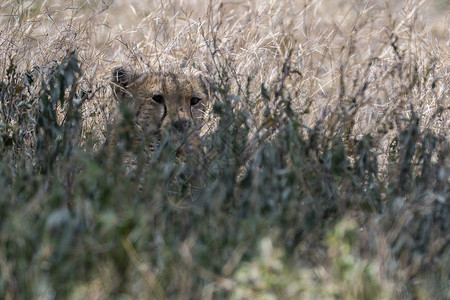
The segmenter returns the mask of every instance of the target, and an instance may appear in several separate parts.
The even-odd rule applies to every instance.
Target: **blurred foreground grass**
[[[1,6],[0,49],[0,298],[9,299],[300,299],[448,299],[450,295],[449,115],[448,30],[433,5],[417,1],[392,2],[366,1],[351,4],[325,1],[240,1],[203,4],[197,1],[167,2],[30,1],[26,2],[5,1]],[[142,164],[130,171],[120,147],[114,157],[107,156],[102,146],[114,118],[127,112],[111,100],[107,74],[114,65],[129,65],[140,70],[157,69],[189,73],[200,71],[210,79],[212,95],[208,121],[202,133],[202,151],[178,158],[169,144],[162,143],[152,156],[135,149],[133,154]],[[442,1],[438,4],[448,10],[448,3]]]

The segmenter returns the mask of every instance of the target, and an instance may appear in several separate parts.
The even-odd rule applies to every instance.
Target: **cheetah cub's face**
[[[161,73],[151,72],[139,74],[120,67],[112,70],[112,82],[113,92],[116,98],[120,101],[125,101],[131,108],[134,114],[135,130],[139,140],[146,137],[153,137],[169,129],[177,139],[183,139],[190,144],[196,143],[203,122],[206,106],[209,99],[207,86],[204,80],[199,77],[191,77],[181,74]]]

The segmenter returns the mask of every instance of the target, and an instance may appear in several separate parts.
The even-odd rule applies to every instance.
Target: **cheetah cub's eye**
[[[159,94],[156,94],[158,95],[154,95],[152,98],[152,102],[153,101],[159,104],[164,104],[164,99],[163,95]]]
[[[201,98],[197,97],[192,97],[190,100],[190,104],[191,106],[195,106],[199,104],[201,100]]]

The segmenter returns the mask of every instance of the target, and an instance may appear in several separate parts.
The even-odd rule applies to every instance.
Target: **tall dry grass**
[[[112,298],[239,299],[399,299],[445,299],[449,297],[449,154],[449,1],[333,1],[329,0],[255,1],[43,1],[3,1],[0,5],[0,92],[0,296],[6,299]],[[135,153],[145,163],[130,174],[122,164],[123,152],[113,159],[104,155],[103,146],[114,120],[127,113],[111,96],[109,85],[111,68],[121,65],[141,71],[155,70],[192,74],[200,72],[208,78],[213,94],[203,135],[204,152],[180,162],[165,144],[151,157]]]

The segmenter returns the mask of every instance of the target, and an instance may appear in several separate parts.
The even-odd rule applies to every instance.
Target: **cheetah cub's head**
[[[174,137],[179,140],[183,139],[186,143],[193,144],[198,137],[204,121],[204,116],[207,103],[209,100],[207,84],[205,80],[198,76],[194,76],[190,77],[183,74],[163,73],[154,72],[138,73],[119,67],[112,70],[112,84],[113,92],[117,100],[126,102],[131,108],[134,115],[135,129],[138,135],[142,137],[152,137],[168,131],[171,132],[172,142]]]

